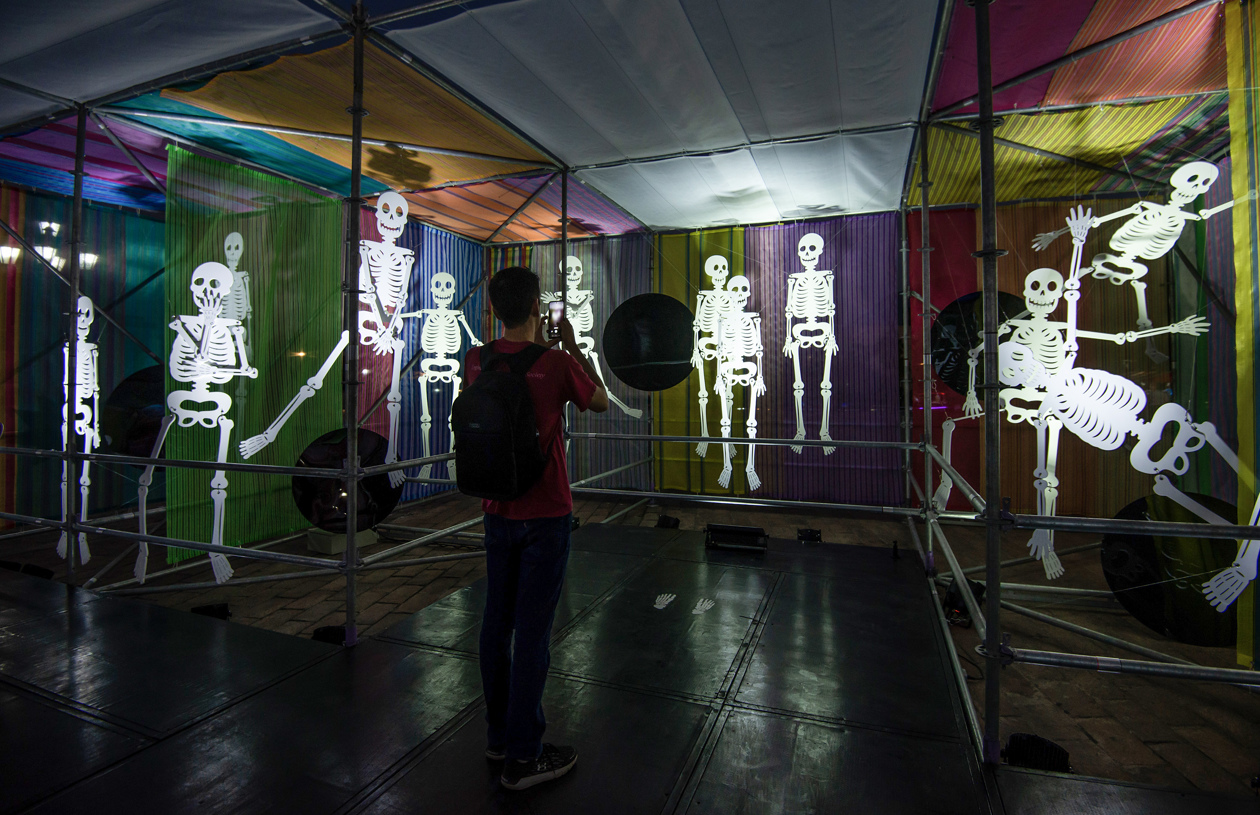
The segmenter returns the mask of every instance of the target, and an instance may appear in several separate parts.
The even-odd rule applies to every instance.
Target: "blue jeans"
[[[528,760],[538,757],[546,724],[541,701],[550,661],[549,639],[569,555],[571,516],[525,520],[513,520],[487,513],[484,520],[488,588],[480,641],[480,667],[487,710],[488,747],[505,750],[509,759]]]

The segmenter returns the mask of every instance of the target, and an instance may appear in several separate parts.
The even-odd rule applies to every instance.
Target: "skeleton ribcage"
[[[591,300],[588,297],[581,305],[577,306],[575,312],[569,316],[569,318],[576,334],[584,335],[592,330],[594,323],[593,312]]]
[[[1118,254],[1147,259],[1155,259],[1165,256],[1180,237],[1185,223],[1182,219],[1163,215],[1156,212],[1148,211],[1129,220],[1119,228],[1110,241],[1110,245]]]
[[[729,299],[724,291],[704,290],[700,292],[701,297],[696,318],[696,323],[701,333],[713,336],[717,333],[721,314],[728,307]]]
[[[1068,429],[1088,444],[1104,450],[1114,450],[1121,446],[1126,436],[1138,429],[1138,417],[1146,403],[1145,394],[1136,384],[1122,377],[1105,371],[1089,369],[1073,369],[1047,397],[1046,407],[1060,418]]]
[[[245,321],[248,296],[246,278],[243,273],[238,273],[233,286],[224,301],[221,311],[221,317],[225,319]]]
[[[427,314],[421,333],[421,346],[423,351],[441,356],[450,356],[458,353],[461,343],[459,327],[456,318],[457,312],[452,310],[444,314]]]
[[[825,276],[802,275],[793,275],[795,280],[788,306],[790,316],[797,319],[821,319],[834,316],[835,310],[832,288]]]
[[[203,381],[223,384],[231,380],[234,374],[228,371],[217,371],[205,376],[196,371],[196,357],[198,346],[190,344],[184,336],[180,333],[173,344],[169,367],[173,379],[180,382],[192,382]],[[210,338],[206,352],[206,362],[216,367],[233,368],[238,362],[233,338],[227,327],[216,321],[212,325]],[[201,325],[185,322],[185,329],[199,342]]]
[[[368,265],[376,291],[377,296],[387,309],[393,310],[402,304],[411,266],[411,256],[409,251],[398,247],[368,243]]]
[[[762,350],[762,342],[755,321],[757,313],[734,313],[721,320],[718,336],[719,346],[724,357],[743,359],[754,357]]]

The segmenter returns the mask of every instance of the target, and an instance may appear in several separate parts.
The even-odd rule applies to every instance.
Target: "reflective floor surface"
[[[569,777],[524,792],[508,793],[497,784],[498,766],[486,761],[476,650],[485,581],[452,594],[351,650],[10,574],[0,573],[0,812],[185,813],[700,813],[865,812],[878,813],[1255,812],[1252,803],[1027,772],[984,773],[977,764],[918,556],[883,548],[773,541],[767,554],[706,550],[699,532],[593,525],[577,531],[552,646],[551,675],[545,697],[549,741],[575,744],[581,757]]]

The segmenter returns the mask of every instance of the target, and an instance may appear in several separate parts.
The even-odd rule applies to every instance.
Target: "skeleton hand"
[[[1198,336],[1207,332],[1210,324],[1205,318],[1197,316],[1193,316],[1180,321],[1169,326],[1169,333],[1180,334],[1186,334],[1194,336]]]
[[[963,418],[969,419],[977,418],[983,415],[983,408],[980,404],[975,391],[969,391],[963,405]]]
[[[693,349],[693,353],[690,361],[693,368],[701,366],[703,361],[698,346]]]
[[[210,376],[216,372],[216,367],[202,360],[197,360],[193,365],[192,370],[195,377],[199,377]]]
[[[1243,592],[1255,576],[1254,564],[1249,577],[1238,561],[1203,584],[1204,595],[1218,612],[1225,612],[1229,607]]]
[[[1065,571],[1056,553],[1052,549],[1044,553],[1042,560],[1043,568],[1047,579],[1054,580],[1062,576]]]
[[[759,375],[755,381],[753,391],[756,396],[763,396],[767,391],[763,377]]]
[[[374,350],[377,355],[385,355],[393,353],[394,349],[394,337],[393,333],[389,328],[385,328],[375,334],[372,338],[369,344]]]
[[[1035,238],[1032,244],[1033,251],[1042,251],[1048,247],[1060,236],[1069,230],[1064,229],[1053,232],[1045,233],[1039,233]]]
[[[703,614],[715,606],[714,600],[704,599],[700,599],[696,604],[692,611],[692,615],[699,615]]]
[[[676,594],[662,593],[657,596],[654,604],[654,608],[659,610],[664,609],[674,600],[676,599]]]
[[[838,353],[838,346],[835,340],[834,333],[828,337],[828,338],[824,348],[825,353],[829,355],[833,355]]]
[[[783,352],[786,357],[791,357],[796,345],[790,334],[785,340]]]
[[[240,442],[238,447],[242,459],[248,459],[266,447],[270,442],[265,433],[253,436]]]
[[[1045,529],[1036,529],[1027,544],[1030,551],[1030,555],[1037,560],[1043,560],[1049,554],[1053,554],[1053,541],[1050,535],[1050,531]]]
[[[1082,243],[1086,240],[1089,230],[1093,224],[1092,209],[1088,210],[1079,205],[1075,210],[1069,210],[1069,216],[1067,220],[1068,228],[1072,235],[1074,242]]]

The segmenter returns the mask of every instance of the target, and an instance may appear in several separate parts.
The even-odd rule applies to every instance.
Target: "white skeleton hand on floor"
[[[677,595],[669,593],[662,593],[657,596],[654,604],[654,608],[659,610],[664,609],[672,602],[676,599]]]
[[[699,615],[703,614],[715,606],[715,601],[708,599],[700,599],[696,604],[692,611],[692,615]]]

